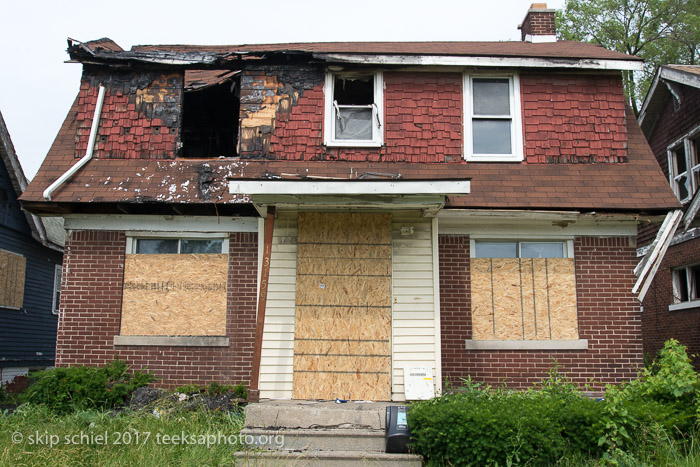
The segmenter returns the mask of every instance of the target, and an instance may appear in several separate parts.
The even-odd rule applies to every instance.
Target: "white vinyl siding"
[[[393,276],[392,351],[392,400],[404,401],[404,367],[423,367],[432,368],[434,379],[439,386],[439,376],[436,352],[439,352],[439,339],[436,335],[436,322],[439,318],[434,281],[433,236],[431,219],[422,218],[415,214],[398,212],[393,214],[392,223],[392,232],[393,254],[392,260]],[[401,227],[413,227],[413,234],[405,236],[401,234]]]
[[[280,212],[275,222],[270,268],[269,285],[266,309],[262,349],[259,386],[261,398],[280,399],[292,399],[292,391],[294,338],[297,241],[297,213]]]

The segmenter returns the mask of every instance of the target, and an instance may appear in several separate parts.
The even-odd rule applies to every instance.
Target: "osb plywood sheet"
[[[296,318],[298,335],[303,335],[308,338],[319,339],[329,336],[342,336],[342,338],[359,340],[374,339],[385,339],[391,333],[391,321],[389,313],[384,308],[350,307],[311,307],[297,306],[296,311]],[[357,326],[357,323],[366,323],[362,326]]]
[[[228,255],[224,254],[163,254],[126,255],[125,259],[121,335],[201,336],[221,336],[226,334],[226,299]]]
[[[391,214],[339,213],[300,213],[298,223],[299,230],[298,237],[298,243],[328,243],[367,244],[374,245],[378,244],[391,245]]]
[[[494,327],[493,314],[493,304],[491,265],[491,258],[473,258],[471,261],[471,282],[472,330],[472,339],[477,340],[486,340],[493,339],[493,331]]]
[[[26,258],[20,255],[4,251],[0,251],[0,306],[19,308],[23,306],[24,287],[26,271]]]
[[[522,339],[522,317],[520,271],[520,262],[516,259],[494,258],[492,262],[494,309],[495,331],[494,338],[499,340],[508,339]]]
[[[350,338],[344,339],[322,338],[317,339],[309,338],[297,338],[294,343],[294,350],[295,354],[299,353],[306,354],[318,354],[322,355],[335,354],[374,355],[390,355],[390,341],[387,335],[384,339],[375,339],[367,338],[362,340]]]
[[[312,398],[314,394],[323,394],[325,399],[333,399],[338,398],[346,400],[388,400],[388,388],[390,384],[390,373],[388,367],[381,374],[335,373],[324,373],[295,371],[293,378],[294,398]],[[309,396],[299,397],[308,394]]]
[[[316,243],[312,244],[298,244],[297,249],[299,258],[314,258],[318,259],[341,258],[372,259],[380,258],[391,259],[392,255],[392,249],[391,245],[358,245],[336,244],[321,244]]]
[[[472,339],[477,340],[550,340],[578,339],[575,274],[573,260],[569,258],[539,258],[533,259],[475,258],[471,260],[472,276]]]
[[[574,264],[573,259],[567,258],[548,259],[549,291],[550,308],[558,311],[552,317],[552,339],[571,340],[579,338],[577,319],[577,310],[575,276]]]
[[[293,398],[303,399],[332,399],[336,398],[386,400],[390,399],[391,267],[391,216],[387,214],[337,213],[300,213],[298,235]]]
[[[296,301],[297,305],[306,306],[312,305],[345,306],[390,306],[391,282],[390,277],[364,277],[320,275],[302,275],[298,268]]]
[[[333,260],[317,261],[318,258],[300,257],[297,262],[303,270],[307,271],[306,274],[319,275],[366,276],[380,276],[389,277],[391,274],[391,261],[387,258],[375,259],[351,258],[333,258]]]
[[[330,354],[326,355],[310,354],[295,354],[295,370],[303,372],[322,372],[326,373],[341,372],[356,372],[358,366],[362,369],[362,374],[383,372],[391,367],[391,359],[390,355],[367,355],[345,354]]]

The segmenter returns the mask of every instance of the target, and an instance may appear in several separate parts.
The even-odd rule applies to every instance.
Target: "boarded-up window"
[[[121,335],[128,336],[226,336],[226,315],[228,264],[228,255],[223,253],[224,245],[221,239],[209,240],[163,239],[138,239],[133,250],[139,254],[127,254],[125,259]]]
[[[23,303],[26,268],[26,260],[23,256],[5,251],[0,251],[0,307],[13,308],[18,309],[22,307]]]
[[[472,258],[471,262],[472,294],[472,340],[574,340],[579,339],[577,317],[575,275],[573,259],[564,257],[565,249],[563,242],[485,242],[481,246],[477,241],[476,256],[489,256]]]

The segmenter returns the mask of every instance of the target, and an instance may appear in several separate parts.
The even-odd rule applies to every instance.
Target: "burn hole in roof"
[[[229,73],[224,80],[218,79],[210,80],[203,86],[199,81],[186,78],[186,82],[182,112],[182,144],[181,157],[203,158],[232,157],[236,156],[237,139],[240,103],[238,74]]]

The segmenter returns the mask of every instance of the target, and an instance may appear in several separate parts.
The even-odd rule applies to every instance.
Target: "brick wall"
[[[652,133],[648,138],[649,143],[665,175],[668,177],[668,159],[666,149],[668,146],[693,129],[700,125],[700,89],[693,88],[688,86],[682,86],[682,102],[678,112],[674,110],[673,99],[669,97],[666,102],[663,109],[660,113]]]
[[[525,158],[528,163],[578,163],[601,162],[627,162],[627,135],[624,98],[621,80],[617,77],[610,77],[522,74],[520,78],[522,97],[523,127],[525,143]]]
[[[688,355],[697,355],[691,358],[696,368],[700,368],[700,308],[673,311],[669,311],[668,306],[673,303],[672,269],[682,266],[700,262],[700,239],[695,239],[669,247],[643,303],[642,322],[642,327],[644,339],[644,352],[654,355],[662,348],[665,341],[671,338],[675,338],[682,344],[688,346]]]
[[[97,158],[132,159],[171,159],[175,157],[176,144],[179,140],[180,112],[182,96],[183,72],[159,73],[150,71],[121,72],[113,70],[108,74],[93,71],[86,66],[78,96],[78,126],[76,141],[75,158],[83,157],[87,147],[98,94],[99,86],[103,85],[106,89],[95,148],[95,154]]]
[[[556,35],[555,15],[553,11],[551,12],[531,10],[527,13],[526,17],[521,26],[521,40],[525,40],[526,35]]]
[[[564,372],[581,386],[591,382],[591,390],[602,391],[604,384],[621,382],[633,378],[642,362],[641,324],[638,304],[630,292],[635,280],[632,271],[636,262],[635,251],[628,238],[606,238],[584,237],[575,239],[574,247],[580,339],[588,339],[588,351],[466,351],[464,341],[471,338],[469,267],[469,236],[441,235],[439,241],[442,351],[443,377],[458,385],[461,378],[468,377],[493,385],[505,383],[511,388],[525,388],[542,380],[556,361]]]
[[[170,388],[185,384],[207,384],[213,381],[228,384],[243,382],[249,385],[255,329],[257,261],[257,235],[253,233],[234,233],[230,235],[227,320],[227,334],[230,339],[230,347],[126,346],[113,346],[113,337],[119,334],[121,310],[125,236],[122,232],[77,231],[69,235],[64,262],[64,278],[57,344],[56,366],[87,365],[103,365],[116,357],[125,360],[136,369],[149,369],[159,378],[157,385]]]

